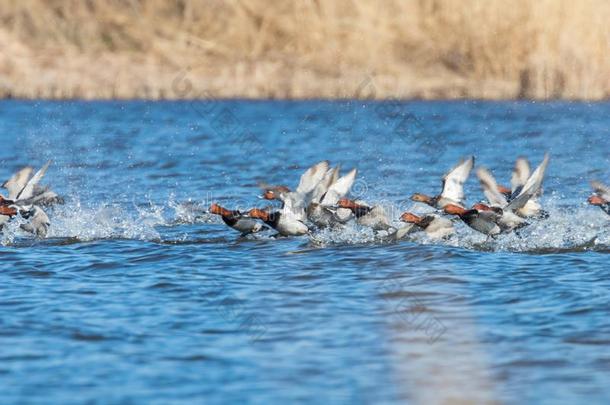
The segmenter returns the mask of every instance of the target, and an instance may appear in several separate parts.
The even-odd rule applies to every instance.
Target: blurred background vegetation
[[[602,99],[610,97],[610,2],[603,0],[381,0],[222,0],[3,0],[0,7],[0,97],[51,98],[187,98],[210,97],[274,98],[461,98]],[[359,92],[364,81],[371,79],[375,91],[364,94]]]

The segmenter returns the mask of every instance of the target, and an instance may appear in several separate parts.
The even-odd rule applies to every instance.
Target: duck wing
[[[513,212],[518,209],[523,207],[530,199],[538,194],[541,188],[544,176],[549,160],[549,154],[546,153],[542,162],[531,175],[518,193],[509,203],[504,209]]]
[[[514,195],[516,191],[521,189],[525,184],[530,176],[531,170],[529,161],[524,157],[520,157],[515,161],[515,165],[514,167],[511,179],[511,191]]]
[[[329,161],[322,161],[312,166],[304,172],[300,179],[299,184],[295,191],[299,194],[305,195],[306,194],[312,193],[314,189],[326,174],[329,168]]]
[[[349,172],[345,175],[341,177],[329,187],[321,202],[322,206],[323,205],[329,206],[338,204],[339,199],[343,197],[348,193],[352,186],[355,180],[357,173],[357,169],[355,168]]]
[[[467,179],[474,165],[474,156],[472,156],[467,159],[463,159],[443,177],[441,197],[462,204],[464,200],[464,196],[463,185]]]
[[[14,174],[12,177],[2,184],[2,187],[8,190],[8,199],[15,200],[20,191],[24,188],[33,171],[33,167],[25,167]]]
[[[40,181],[44,176],[51,162],[52,161],[48,161],[45,165],[35,173],[33,177],[31,178],[17,195],[15,200],[26,200],[34,196],[34,188]]]
[[[508,203],[505,196],[498,191],[498,186],[496,181],[492,174],[485,168],[481,167],[477,169],[476,174],[479,179],[484,192],[484,194],[491,205],[497,207],[505,207]]]
[[[326,173],[322,179],[316,186],[311,197],[311,201],[315,203],[320,203],[325,194],[328,190],[331,185],[335,182],[339,171],[339,166],[329,169]]]

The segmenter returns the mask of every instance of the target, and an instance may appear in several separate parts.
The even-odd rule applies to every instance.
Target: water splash
[[[163,207],[150,204],[146,207],[134,205],[130,207],[121,206],[117,204],[103,203],[96,205],[85,205],[78,200],[50,209],[48,213],[51,221],[51,225],[47,238],[71,238],[81,241],[88,241],[100,239],[131,239],[156,241],[162,238],[155,228],[166,224]]]
[[[85,205],[78,200],[73,200],[63,205],[50,208],[48,212],[52,225],[46,238],[79,241],[88,241],[104,239],[128,239],[161,242],[173,241],[176,237],[164,237],[162,229],[197,224],[223,224],[219,216],[209,214],[201,203],[191,200],[177,202],[171,197],[165,206],[152,203],[138,205],[134,203],[129,206],[107,203]],[[516,232],[499,236],[493,240],[469,228],[458,220],[454,220],[455,235],[443,240],[430,239],[424,231],[407,235],[399,240],[426,245],[433,244],[485,251],[503,251],[533,253],[543,253],[569,251],[591,251],[610,252],[610,218],[600,210],[588,206],[568,207],[557,205],[561,200],[553,197],[544,205],[549,214],[549,219],[532,221],[530,225]],[[375,231],[359,225],[353,220],[342,226],[314,231],[309,238],[312,245],[320,247],[342,245],[396,243],[397,239],[393,232]],[[0,244],[5,245],[17,245],[37,240],[19,228],[26,221],[18,217],[6,224],[0,236]],[[252,238],[268,238],[270,234],[252,235]],[[393,224],[396,229],[405,225],[395,220]],[[428,211],[419,207],[412,207],[411,211]],[[188,231],[182,236],[183,241],[189,241]],[[393,214],[402,210],[397,208],[387,210]]]

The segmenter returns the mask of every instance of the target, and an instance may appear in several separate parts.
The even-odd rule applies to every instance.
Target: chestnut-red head
[[[263,221],[268,221],[270,217],[270,214],[266,211],[256,208],[254,208],[247,212],[250,217],[259,219]]]
[[[493,210],[492,207],[482,203],[476,203],[478,204],[474,204],[472,208],[478,211],[491,211]]]
[[[401,215],[400,220],[404,222],[417,224],[421,222],[422,218],[414,214],[409,212],[406,212]]]
[[[355,209],[359,207],[359,206],[355,201],[345,198],[341,198],[337,203],[338,206],[342,208],[353,209]]]
[[[263,198],[269,200],[274,200],[279,198],[279,194],[284,193],[289,193],[290,191],[289,187],[283,186],[275,186],[277,187],[267,188],[263,194]]]
[[[418,193],[414,193],[410,198],[412,201],[425,203],[428,204],[432,204],[432,202],[433,198],[427,195]]]
[[[512,194],[512,190],[506,187],[501,185],[497,185],[497,191],[501,193],[502,194],[510,196]]]
[[[0,208],[0,215],[13,216],[17,214],[17,210],[13,207],[8,206],[4,205],[1,205]]]
[[[454,215],[462,215],[466,213],[467,211],[466,209],[457,205],[451,204],[447,204],[443,209],[447,214]]]
[[[598,206],[603,205],[609,203],[605,199],[596,194],[593,195],[592,195],[588,198],[588,202],[592,205]]]

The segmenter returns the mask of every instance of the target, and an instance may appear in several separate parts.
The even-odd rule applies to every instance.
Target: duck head
[[[596,206],[600,206],[609,203],[605,199],[596,194],[592,194],[588,199],[589,204]]]
[[[17,209],[11,206],[5,205],[0,205],[0,215],[3,215],[11,217],[17,215]]]
[[[456,215],[460,216],[465,214],[467,211],[466,209],[457,205],[453,204],[447,204],[443,209],[445,213],[452,215]]]
[[[506,187],[501,185],[497,185],[497,191],[506,196],[510,196],[512,193],[511,189],[510,189]]]
[[[430,205],[434,205],[434,198],[427,195],[418,193],[414,193],[410,198],[412,201],[424,203]]]
[[[288,187],[284,186],[277,186],[275,187],[269,188],[265,190],[262,197],[267,200],[275,200],[280,198],[280,194],[283,194],[288,193],[291,191]]]
[[[412,213],[408,212],[405,212],[401,215],[400,220],[407,223],[419,224],[422,220],[422,218]]]
[[[472,209],[476,210],[480,212],[485,211],[492,211],[496,213],[501,215],[503,212],[501,208],[497,207],[492,207],[487,205],[483,203],[478,203],[473,205]]]
[[[232,212],[228,210],[215,203],[213,203],[209,208],[209,213],[224,216],[229,216]]]
[[[354,210],[361,207],[362,206],[358,204],[354,201],[347,198],[342,198],[338,200],[337,205],[340,208],[344,208]]]
[[[254,208],[247,212],[247,215],[253,218],[259,219],[265,222],[270,220],[271,215],[269,212],[256,208]]]

